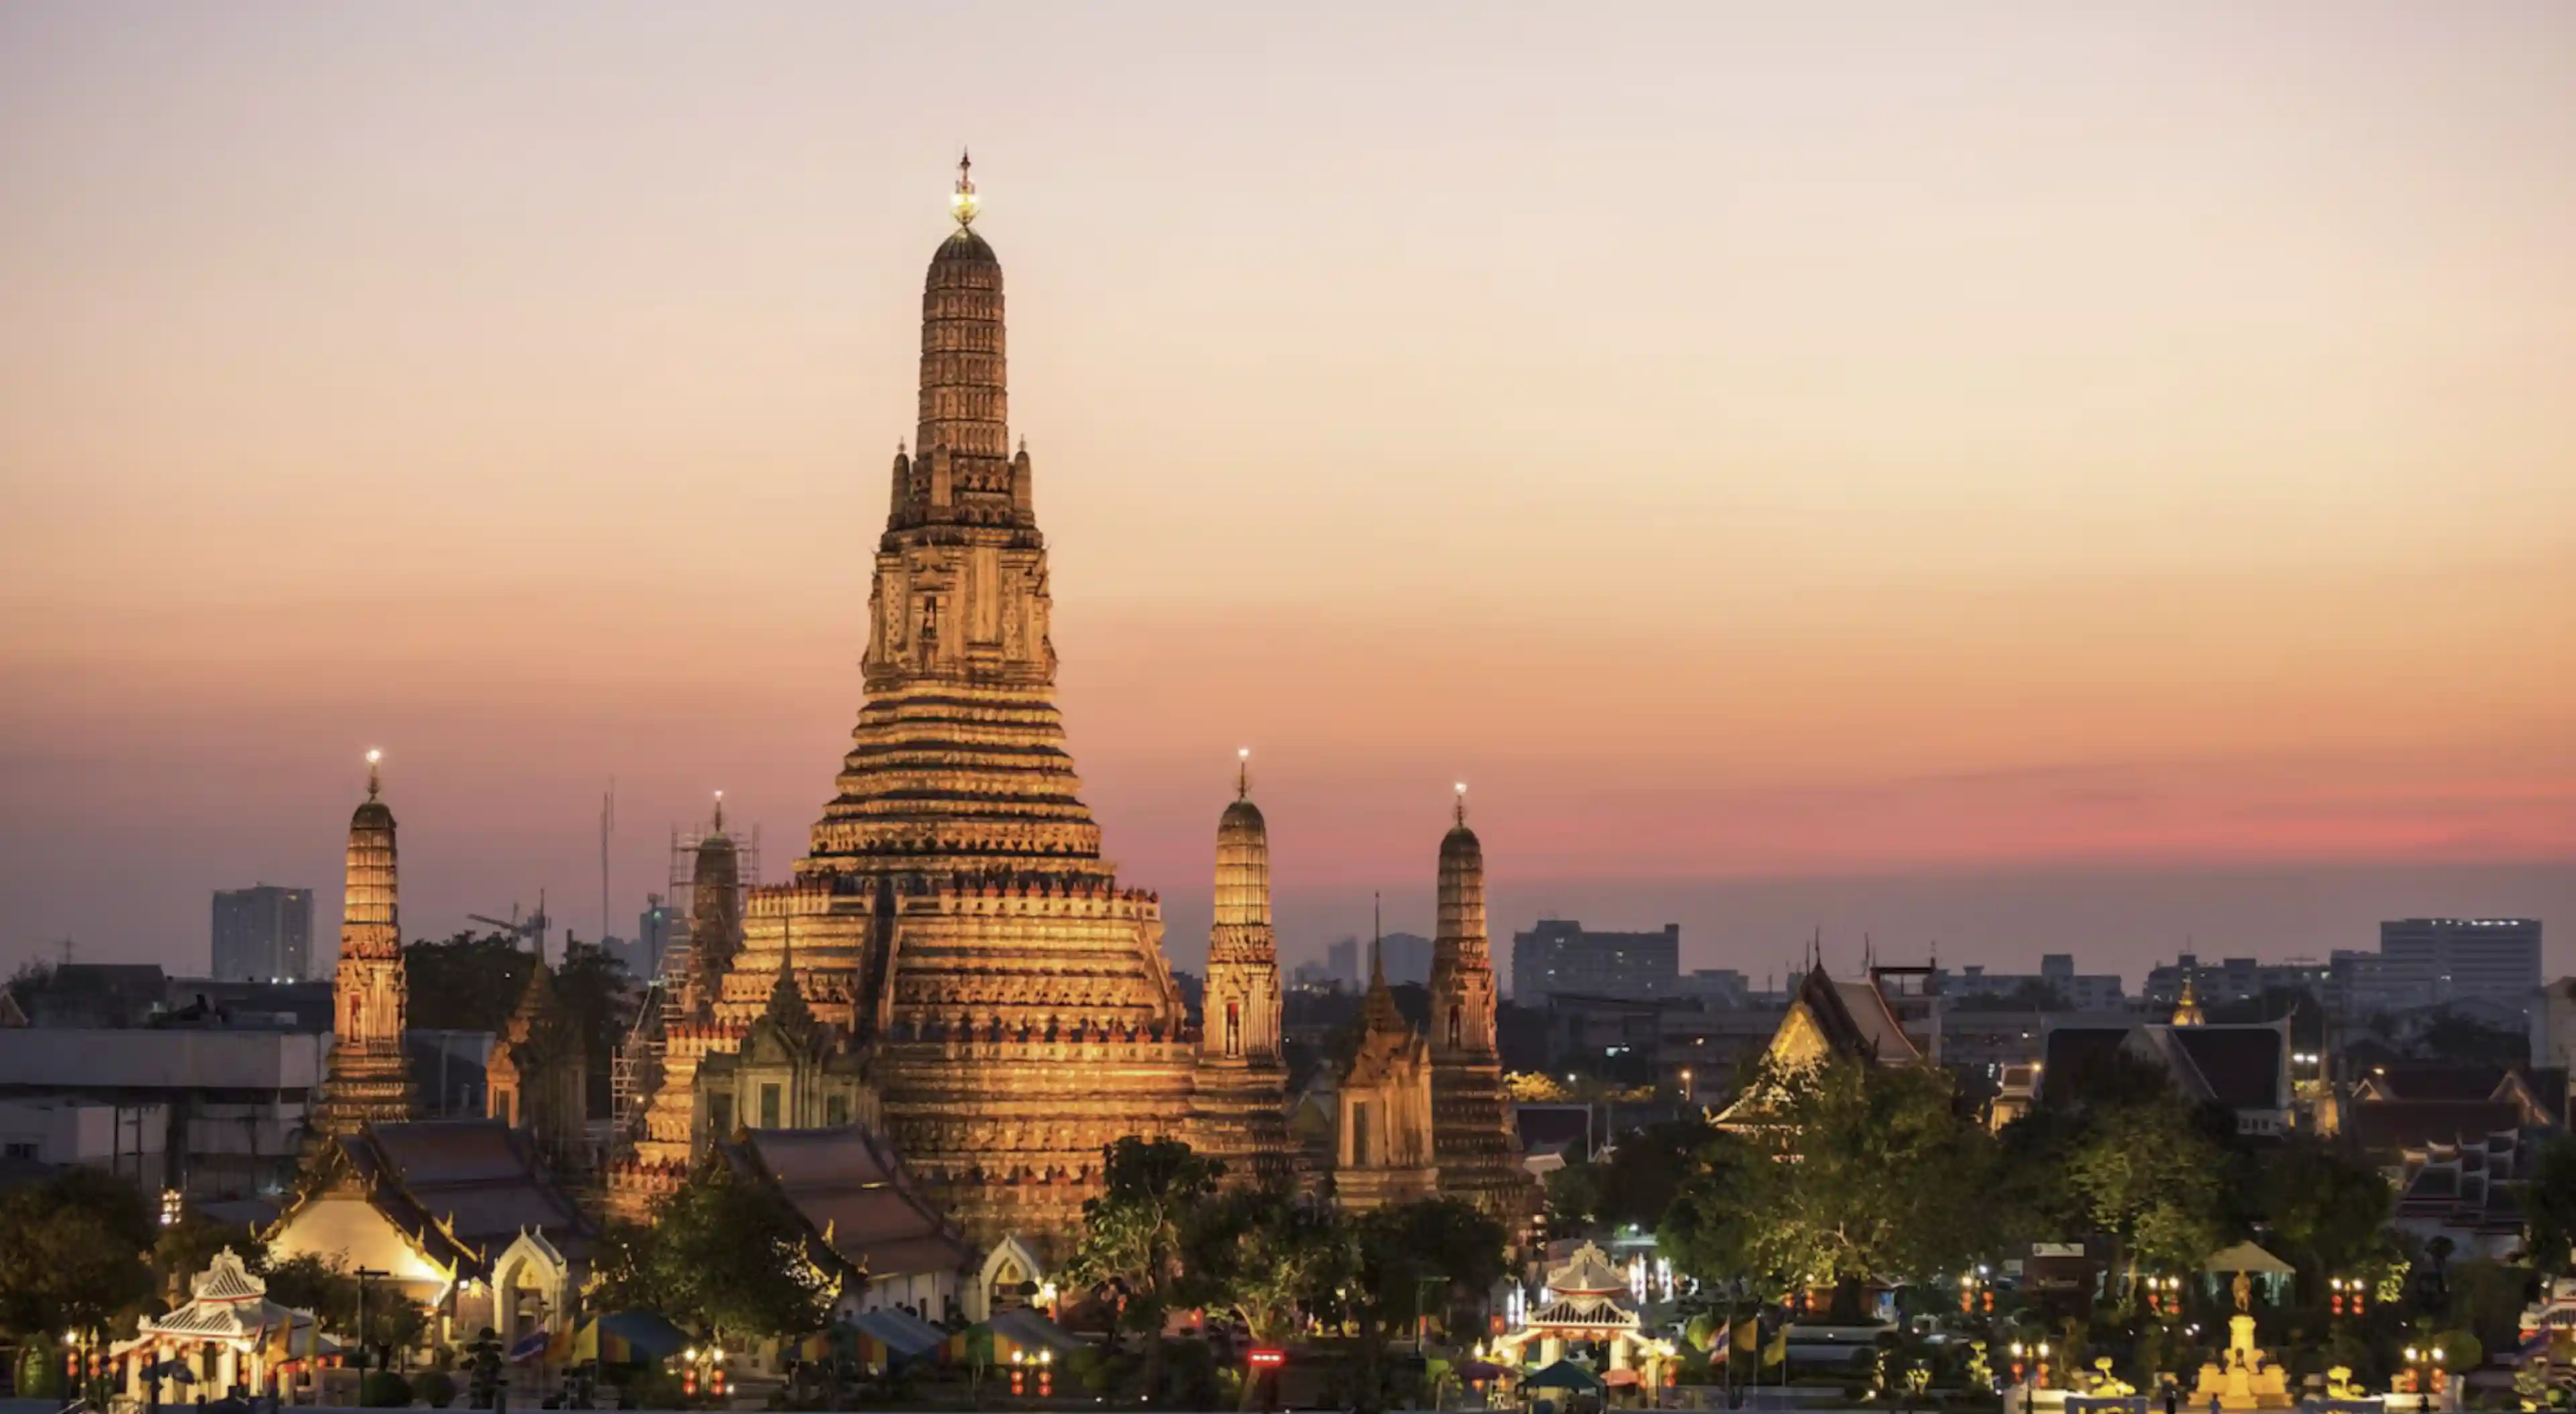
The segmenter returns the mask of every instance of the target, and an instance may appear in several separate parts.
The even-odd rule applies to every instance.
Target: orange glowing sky
[[[2576,6],[1346,6],[9,6],[0,26],[0,965],[68,933],[92,956],[203,966],[208,890],[262,880],[338,888],[337,844],[369,744],[386,747],[414,934],[546,889],[584,935],[598,931],[597,797],[618,780],[613,912],[628,921],[710,788],[762,825],[775,878],[826,795],[851,715],[885,461],[911,426],[919,282],[963,140],[1010,283],[1012,418],[1035,456],[1074,749],[1124,872],[1167,895],[1176,958],[1202,949],[1212,829],[1236,746],[1254,745],[1292,959],[1367,918],[1424,929],[1449,782],[1470,780],[1506,931],[1551,908],[1611,927],[1683,922],[1688,965],[1771,966],[1808,930],[2018,968],[2044,947],[2131,972],[2178,946],[2321,955],[2398,912],[2576,913],[2576,124]]]

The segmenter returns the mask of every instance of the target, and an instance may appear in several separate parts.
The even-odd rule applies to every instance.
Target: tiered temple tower
[[[1155,896],[1120,886],[1078,788],[1055,703],[1046,545],[1034,517],[1031,458],[1008,441],[1002,272],[991,246],[970,228],[978,207],[962,162],[951,233],[934,252],[925,278],[916,443],[893,459],[886,526],[876,550],[862,707],[836,785],[791,880],[750,893],[741,954],[730,960],[712,1009],[716,1026],[745,1028],[766,1011],[791,930],[804,1002],[867,1052],[887,1131],[924,1187],[983,1242],[1015,1231],[1046,1248],[1072,1232],[1097,1185],[1102,1148],[1119,1136],[1179,1134],[1189,1123],[1197,1047],[1160,946],[1162,921]]]
[[[1217,835],[1214,908],[1198,1063],[1194,1146],[1227,1164],[1229,1183],[1285,1185],[1293,1179],[1293,1149],[1285,1118],[1286,1071],[1280,1055],[1281,995],[1270,909],[1266,824],[1260,809],[1249,799],[1248,766],[1238,768],[1238,796],[1221,814]]]
[[[414,1094],[403,1045],[406,1016],[406,978],[399,930],[396,828],[390,809],[381,801],[380,752],[369,751],[368,797],[353,813],[346,850],[344,910],[334,992],[335,1024],[323,1099],[313,1118],[320,1135],[352,1135],[369,1124],[400,1123],[412,1118]]]
[[[697,1123],[696,1072],[707,1055],[730,1053],[741,1044],[753,1018],[718,1019],[717,1006],[742,947],[741,858],[736,841],[726,832],[720,794],[711,830],[700,839],[691,862],[689,949],[676,967],[666,968],[666,991],[647,1057],[646,1092],[638,1132],[620,1137],[630,1147],[613,1162],[608,1175],[608,1212],[630,1220],[644,1219],[654,1201],[680,1185],[694,1160]]]
[[[1442,1193],[1470,1201],[1511,1227],[1528,1214],[1533,1197],[1504,1093],[1496,1041],[1497,996],[1487,933],[1481,842],[1465,821],[1465,786],[1459,785],[1453,827],[1443,839],[1439,856],[1438,921],[1430,979],[1432,1084],[1435,1149]]]

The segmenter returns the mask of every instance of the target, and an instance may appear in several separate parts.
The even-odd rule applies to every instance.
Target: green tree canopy
[[[2096,1228],[2114,1241],[2111,1266],[2133,1277],[2142,1264],[2167,1272],[2191,1271],[2218,1246],[2226,1154],[2209,1140],[2190,1108],[2168,1093],[2148,1102],[2107,1108],[2093,1113],[2088,1134],[2071,1152],[2066,1163],[2067,1184]]]
[[[1120,1286],[1133,1324],[1145,1329],[1157,1324],[1187,1272],[1182,1260],[1184,1232],[1196,1209],[1214,1194],[1225,1165],[1199,1155],[1178,1139],[1125,1136],[1104,1148],[1103,1194],[1084,1202],[1084,1232],[1066,1271],[1077,1284]]]
[[[1208,1304],[1236,1312],[1257,1344],[1277,1344],[1290,1339],[1347,1269],[1351,1232],[1332,1209],[1277,1190],[1257,1189],[1225,1193],[1199,1207],[1187,1225],[1183,1241],[1185,1263]]]
[[[1993,1145],[1984,1131],[1954,1113],[1947,1074],[1929,1067],[1879,1065],[1836,1055],[1807,1068],[1771,1068],[1756,1079],[1753,1093],[1768,1097],[1761,1123],[1711,1146],[1679,1195],[1665,1229],[1682,1261],[1702,1280],[1745,1280],[1766,1289],[1922,1278],[1964,1266],[1978,1254],[1989,1226],[1977,1198],[1991,1168]]]
[[[2576,1137],[2562,1136],[2546,1143],[2539,1152],[2533,1179],[2520,1196],[2528,1224],[2527,1245],[2530,1260],[2539,1271],[2553,1276],[2570,1270],[2571,1248],[2576,1248]]]
[[[738,1173],[722,1152],[710,1155],[681,1187],[655,1206],[650,1224],[613,1224],[596,1259],[601,1285],[596,1297],[603,1306],[654,1311],[682,1324],[723,1336],[749,1339],[803,1335],[826,1327],[836,1300],[863,1278],[831,1249],[772,1184]]]
[[[45,1180],[0,1193],[0,1329],[25,1337],[104,1329],[115,1316],[140,1308],[153,1298],[156,1282],[148,1257],[156,1235],[156,1222],[142,1193],[121,1176],[78,1165]]]

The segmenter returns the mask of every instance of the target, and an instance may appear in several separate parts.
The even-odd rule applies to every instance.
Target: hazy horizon
[[[1290,957],[1364,925],[1370,890],[1421,931],[1452,780],[1465,779],[1492,867],[1498,946],[1544,908],[1615,928],[1683,924],[1687,966],[1770,966],[1808,935],[2019,970],[2049,950],[2131,976],[2179,948],[2274,957],[2372,945],[2383,916],[2524,913],[2556,922],[2552,973],[2576,961],[2576,237],[2576,7],[2544,3],[1840,7],[1320,6],[1280,15],[1194,7],[165,4],[138,11],[39,2],[0,13],[0,951],[8,964],[74,936],[86,957],[203,966],[210,891],[264,880],[315,888],[321,954],[335,931],[340,835],[376,745],[403,831],[406,934],[439,935],[547,891],[564,923],[598,932],[598,800],[618,782],[612,931],[624,933],[714,788],[762,829],[771,879],[798,854],[848,737],[887,459],[912,426],[919,287],[964,142],[1008,283],[1013,428],[1033,453],[1072,751],[1125,879],[1164,894],[1176,961],[1202,953],[1213,830],[1239,745],[1252,745]]]

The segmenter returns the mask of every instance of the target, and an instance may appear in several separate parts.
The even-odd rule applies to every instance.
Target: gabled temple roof
[[[418,1244],[426,1258],[461,1275],[478,1274],[524,1231],[542,1231],[557,1248],[579,1261],[596,1233],[572,1199],[546,1175],[528,1135],[490,1118],[371,1126],[355,1134],[333,1137],[318,1174],[328,1180],[335,1167],[384,1215]],[[293,1222],[297,1207],[290,1207],[280,1222]]]
[[[1921,1059],[1920,1049],[1906,1032],[1876,984],[1869,980],[1836,980],[1818,963],[1802,981],[1792,1007],[1805,1007],[1828,1042],[1838,1050],[1869,1056],[1885,1064],[1910,1063]]]
[[[822,1129],[762,1130],[722,1147],[738,1172],[770,1181],[822,1239],[852,1265],[877,1276],[972,1270],[980,1255],[959,1230],[920,1190],[889,1141],[859,1125]]]

